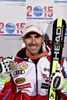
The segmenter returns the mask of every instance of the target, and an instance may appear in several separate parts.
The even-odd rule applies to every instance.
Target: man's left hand
[[[50,78],[50,82],[51,88],[53,88],[55,90],[63,90],[66,84],[66,80],[63,75],[61,71],[61,68],[59,62],[56,67],[56,72],[51,74]]]

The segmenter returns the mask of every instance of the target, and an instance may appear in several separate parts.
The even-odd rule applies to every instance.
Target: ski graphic
[[[61,63],[62,51],[63,51],[64,43],[64,39],[66,27],[66,23],[64,19],[60,18],[58,18],[54,21],[53,25],[53,29],[52,38],[52,42],[51,55],[50,69],[50,76],[51,74],[52,73],[56,71],[56,65],[58,62]],[[55,91],[49,86],[48,93],[48,100],[57,100],[57,92]]]

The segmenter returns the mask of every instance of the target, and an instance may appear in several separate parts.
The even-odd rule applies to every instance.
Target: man
[[[55,90],[57,90],[58,94],[58,100],[67,100],[67,79],[66,81],[67,73],[67,63],[65,59],[62,59],[62,63],[61,70],[59,64],[57,64],[57,70],[60,70],[51,75],[50,82],[49,84],[49,76],[50,66],[50,62],[49,49],[45,47],[44,38],[44,34],[40,26],[37,25],[39,24],[33,23],[29,23],[25,26],[22,39],[26,46],[19,51],[18,52],[14,60],[15,61],[10,62],[8,67],[12,70],[11,72],[11,76],[10,80],[5,83],[4,84],[4,88],[2,88],[0,95],[1,100],[32,100],[48,100],[48,85],[52,85],[50,86]],[[57,77],[58,75],[60,78],[60,82],[59,82],[57,87],[55,88],[53,87],[54,81]]]

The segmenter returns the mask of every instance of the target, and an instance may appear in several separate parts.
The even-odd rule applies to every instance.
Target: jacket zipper
[[[37,65],[35,65],[36,71],[36,93],[38,93],[38,76]]]

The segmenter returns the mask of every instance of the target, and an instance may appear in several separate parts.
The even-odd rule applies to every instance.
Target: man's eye
[[[25,39],[31,38],[31,36],[26,36]]]
[[[40,38],[40,36],[38,35],[34,38]]]

